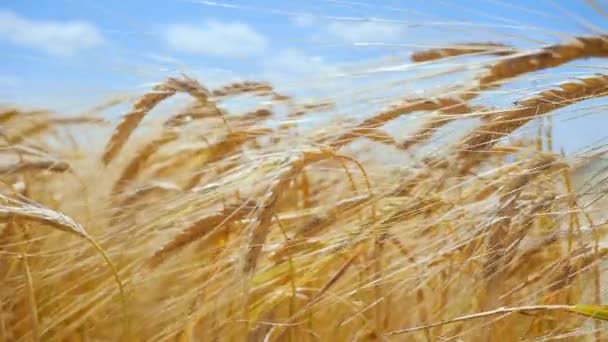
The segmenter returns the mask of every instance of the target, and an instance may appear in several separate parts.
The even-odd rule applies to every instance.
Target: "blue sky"
[[[453,42],[503,41],[520,46],[532,46],[559,41],[576,34],[592,34],[606,28],[606,19],[583,0],[550,1],[462,0],[402,0],[398,1],[342,0],[275,1],[267,0],[128,0],[4,0],[0,5],[0,78],[0,102],[49,107],[64,111],[77,111],[115,94],[141,91],[168,75],[184,72],[195,75],[205,84],[216,85],[239,79],[266,79],[294,92],[299,88],[317,88],[320,93],[344,89],[352,83],[365,91],[363,80],[343,76],[355,72],[398,60],[402,62],[412,50]],[[579,135],[601,137],[601,132],[583,122],[575,132]],[[586,63],[599,70],[581,70],[589,73],[598,72],[607,65],[601,61]],[[392,89],[397,95],[415,91],[415,85],[407,85],[401,89]],[[591,120],[607,124],[607,120],[595,114]],[[340,75],[341,82],[336,82],[330,75]],[[598,4],[608,9],[606,2],[599,0]],[[564,74],[581,69],[563,69]],[[393,72],[394,79],[404,76]]]

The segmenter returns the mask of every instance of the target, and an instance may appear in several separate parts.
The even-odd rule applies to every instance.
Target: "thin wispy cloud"
[[[183,24],[173,24],[167,27],[164,33],[165,40],[168,46],[175,51],[199,55],[206,55],[218,57],[233,58],[239,58],[253,56],[257,56],[263,54],[268,45],[268,40],[265,36],[246,24],[241,22],[223,22],[215,20],[209,20],[201,25]]]
[[[305,29],[314,29],[315,35],[315,39],[324,39],[328,38],[348,43],[371,42],[394,42],[403,39],[406,32],[406,28],[403,24],[379,21],[332,21],[328,22],[325,18],[320,20],[312,14],[308,13],[304,13],[292,17],[291,22],[294,26]]]
[[[336,69],[331,65],[327,63],[319,56],[312,56],[301,50],[292,48],[279,50],[278,52],[265,61],[264,66],[269,70],[273,70],[287,74],[302,74],[331,73],[336,72]]]
[[[67,56],[71,56],[80,51],[100,46],[104,43],[104,38],[100,30],[90,23],[83,21],[66,21],[34,20],[23,17],[14,12],[6,10],[0,10],[0,40],[6,41],[13,45],[39,50],[52,55]]]
[[[305,28],[313,26],[315,23],[315,18],[312,14],[308,14],[304,13],[302,14],[296,15],[292,17],[291,18],[292,23],[297,26],[300,27]]]
[[[345,82],[343,78],[337,78],[341,73],[340,66],[317,55],[312,55],[303,50],[296,48],[286,48],[278,51],[264,60],[261,64],[261,70],[256,76],[269,81],[276,85],[279,89],[283,89],[287,91],[291,94],[295,94],[307,97],[324,96],[329,92],[334,91],[338,88],[343,89],[348,86]]]
[[[397,41],[403,38],[405,33],[405,26],[397,24],[373,21],[368,21],[366,22],[333,22],[328,25],[326,30],[329,35],[334,38],[348,43],[371,42],[392,42]]]

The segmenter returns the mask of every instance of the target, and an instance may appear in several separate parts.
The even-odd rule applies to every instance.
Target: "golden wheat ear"
[[[226,85],[212,91],[213,96],[218,98],[225,97],[235,96],[245,94],[249,94],[264,95],[273,94],[274,88],[269,84],[264,82],[250,81],[246,81],[242,82],[237,82]]]
[[[577,37],[569,42],[547,46],[539,50],[522,54],[518,54],[504,58],[493,64],[486,73],[479,78],[479,90],[484,90],[495,86],[502,81],[514,78],[525,74],[544,69],[554,68],[575,60],[596,57],[608,57],[608,43],[607,36],[602,36]]]
[[[416,63],[432,61],[453,57],[468,55],[491,55],[504,56],[512,54],[516,52],[516,50],[504,44],[498,43],[487,42],[485,43],[466,43],[444,47],[435,48],[431,49],[414,52],[411,56],[411,60]]]
[[[257,128],[253,127],[246,130],[240,131],[235,131],[228,134],[221,140],[214,144],[206,148],[201,151],[206,157],[195,167],[200,168],[206,164],[210,164],[226,158],[230,156],[240,149],[246,143],[255,139],[260,136],[271,134],[273,131],[267,128]],[[198,171],[189,178],[184,188],[190,190],[197,186],[205,174],[203,171]]]
[[[433,99],[417,99],[407,100],[384,111],[379,113],[357,125],[354,129],[369,128],[376,128],[403,115],[418,111],[439,111],[448,113],[452,111],[461,112],[472,112],[472,110],[461,110],[461,106],[467,106],[466,102],[475,98],[483,91],[500,85],[500,82],[514,78],[527,73],[549,68],[557,67],[573,60],[595,57],[608,57],[608,42],[605,36],[593,36],[591,37],[578,37],[570,42],[548,46],[540,50],[506,57],[493,64],[478,77],[478,85],[464,92],[449,97]],[[343,134],[336,138],[332,146],[336,148],[342,147],[356,138],[356,134],[351,131]],[[430,136],[430,132],[437,127],[442,120],[428,123],[428,127],[424,128],[420,136],[424,141]],[[404,142],[404,148],[408,148],[421,139],[416,137],[412,140]]]
[[[0,112],[0,124],[2,124],[12,120],[15,118],[19,115],[20,111],[17,109],[9,108],[11,109],[1,109]]]
[[[164,146],[174,141],[178,138],[178,134],[172,131],[166,131],[157,138],[151,141],[141,148],[123,171],[119,178],[115,184],[112,192],[114,195],[118,195],[130,181],[134,179],[138,174],[140,170],[149,159],[155,153]]]
[[[338,149],[348,144],[359,137],[361,131],[377,128],[404,115],[419,111],[442,111],[446,113],[451,114],[470,112],[473,110],[462,100],[456,97],[436,98],[422,99],[418,98],[406,100],[387,109],[378,113],[349,129],[344,133],[335,138],[330,144],[331,147]]]
[[[27,171],[42,171],[59,172],[57,173],[65,172],[70,170],[70,166],[67,162],[55,160],[25,160],[15,164],[0,166],[0,175],[12,174],[16,174]]]
[[[292,104],[292,107],[289,113],[288,117],[293,118],[302,116],[306,114],[311,113],[327,111],[335,109],[335,103],[331,101],[327,100],[319,100],[321,101],[312,102],[297,104]]]
[[[194,80],[185,76],[182,79],[170,78],[165,82],[154,87],[153,91],[146,94],[137,101],[130,112],[124,115],[107,144],[103,153],[102,158],[103,163],[107,165],[114,159],[123,147],[131,135],[146,115],[157,105],[162,101],[172,96],[178,92],[183,92],[190,95],[202,103],[208,102],[209,91]]]
[[[558,88],[544,91],[537,95],[519,102],[517,107],[495,113],[489,120],[463,139],[457,146],[461,159],[476,153],[485,151],[497,143],[499,139],[508,135],[533,119],[552,112],[558,109],[589,99],[602,97],[608,95],[608,75],[599,75],[580,79],[576,81],[561,84]]]
[[[164,126],[170,128],[180,127],[185,125],[192,121],[197,120],[208,118],[219,117],[223,117],[225,114],[214,102],[209,100],[208,102],[204,103],[198,103],[194,104],[174,115],[164,122]]]
[[[270,228],[280,196],[292,179],[302,173],[305,167],[314,163],[326,160],[351,161],[358,165],[364,176],[369,190],[371,193],[371,187],[368,180],[366,172],[358,162],[352,158],[337,154],[332,150],[314,150],[300,153],[292,157],[281,169],[273,179],[267,191],[263,196],[255,219],[250,227],[248,232],[249,238],[243,266],[243,270],[245,274],[250,274],[256,270],[258,260],[267,237],[270,232]]]
[[[250,201],[230,205],[223,209],[214,213],[205,216],[199,219],[190,225],[176,236],[170,241],[157,250],[149,260],[149,266],[154,267],[159,265],[167,259],[171,255],[190,244],[212,233],[217,231],[233,222],[241,220],[251,213],[256,206],[257,203]]]

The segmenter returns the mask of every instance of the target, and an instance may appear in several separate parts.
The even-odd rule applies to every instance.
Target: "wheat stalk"
[[[202,103],[206,103],[208,99],[208,91],[197,82],[191,78],[185,77],[182,79],[170,78],[165,82],[154,87],[153,91],[146,94],[137,101],[130,112],[125,114],[106,145],[102,158],[102,161],[107,165],[115,158],[131,135],[148,112],[152,110],[157,104],[179,91],[188,93]]]
[[[119,178],[115,184],[112,193],[116,195],[119,194],[128,183],[130,181],[135,178],[144,164],[148,161],[151,156],[164,146],[176,140],[178,136],[176,132],[168,131],[162,134],[157,138],[151,141],[138,151],[137,155],[135,156],[123,171]]]
[[[265,95],[269,94],[273,92],[273,88],[270,84],[262,82],[250,81],[244,81],[242,82],[237,82],[226,85],[218,89],[214,89],[212,93],[214,97],[224,97],[233,96],[250,93],[255,93],[259,95]]]
[[[498,43],[487,42],[485,43],[466,43],[452,46],[436,48],[414,52],[411,56],[411,61],[418,63],[438,60],[450,57],[475,54],[488,54],[500,56],[509,55],[515,53],[515,49],[509,47],[504,44]]]
[[[244,202],[227,206],[220,211],[206,215],[190,225],[161,248],[154,252],[153,256],[149,259],[149,264],[154,267],[158,266],[172,254],[190,244],[208,235],[212,232],[217,232],[220,227],[224,225],[228,225],[244,218],[252,212],[256,205],[254,202]]]
[[[599,75],[561,84],[555,89],[544,91],[537,95],[519,102],[517,107],[496,113],[492,118],[469,134],[457,145],[457,149],[460,153],[460,158],[465,158],[471,154],[489,149],[502,138],[533,119],[578,102],[592,98],[603,97],[606,93],[606,85],[608,85],[608,75]]]

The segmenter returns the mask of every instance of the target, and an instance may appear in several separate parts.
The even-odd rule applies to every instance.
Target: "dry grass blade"
[[[21,258],[23,262],[23,266],[26,279],[27,283],[28,300],[28,304],[30,308],[30,316],[32,331],[32,336],[34,341],[40,341],[39,322],[39,318],[35,295],[34,288],[33,280],[30,269],[27,257],[28,256],[22,255]]]
[[[291,323],[296,321],[300,317],[309,312],[323,297],[347,272],[362,252],[356,248],[348,258],[330,278],[308,301],[304,307],[289,318],[288,322]],[[274,334],[279,326],[276,326],[268,332],[267,338]],[[279,340],[283,340],[285,337],[285,331],[279,336]]]
[[[504,307],[493,310],[458,317],[426,325],[393,331],[386,334],[388,336],[410,333],[435,327],[483,318],[491,316],[502,315],[514,313],[525,313],[555,311],[570,311],[575,307],[567,305],[533,305],[531,306],[526,306],[507,308]]]
[[[505,280],[504,266],[513,257],[517,247],[521,241],[527,234],[532,224],[523,224],[521,228],[515,229],[514,222],[522,210],[518,208],[520,195],[532,181],[547,171],[556,169],[561,166],[551,154],[547,156],[541,156],[536,160],[532,160],[529,167],[525,167],[523,171],[509,180],[500,188],[499,205],[494,222],[489,225],[486,246],[486,260],[483,268],[483,272],[486,282],[484,308],[495,307],[499,305],[501,283]],[[541,203],[539,208],[546,207],[547,203]]]
[[[601,320],[608,321],[608,309],[606,306],[594,305],[588,305],[576,304],[569,310],[584,316],[590,317]]]

